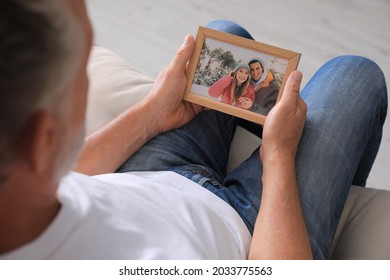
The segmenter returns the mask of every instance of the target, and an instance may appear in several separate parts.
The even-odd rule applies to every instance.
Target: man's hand
[[[240,107],[248,110],[251,106],[252,108],[253,103],[249,98],[245,97],[240,97],[238,100],[239,107]]]
[[[263,143],[261,147],[260,154],[263,165],[263,172],[262,176],[263,188],[260,208],[254,231],[249,257],[253,259],[312,259],[311,247],[301,207],[296,176],[295,158],[299,141],[301,137],[306,118],[307,106],[299,95],[299,91],[302,75],[299,71],[295,71],[289,77],[281,99],[269,113],[265,122],[263,132]]]
[[[295,71],[289,76],[281,99],[269,113],[264,124],[262,145],[260,151],[261,160],[263,160],[270,156],[276,155],[293,160],[295,157],[299,141],[302,133],[306,118],[307,107],[304,101],[300,97],[299,93],[302,76],[301,72]]]
[[[183,98],[187,82],[186,75],[187,64],[194,50],[194,39],[191,35],[187,35],[182,45],[179,49],[169,65],[164,70],[160,72],[149,95],[146,97],[146,101],[150,106],[151,113],[154,114],[154,118],[156,122],[156,131],[153,133],[157,134],[180,127],[188,122],[196,116],[202,109],[202,107],[198,105],[184,101]]]
[[[75,169],[76,171],[91,175],[114,172],[130,157],[144,145],[148,141],[160,133],[177,128],[187,123],[201,111],[203,107],[183,101],[187,81],[186,76],[187,64],[194,50],[194,40],[192,36],[188,34],[183,44],[177,52],[170,64],[159,74],[151,91],[142,101],[129,108],[115,119],[95,132],[87,138]]]

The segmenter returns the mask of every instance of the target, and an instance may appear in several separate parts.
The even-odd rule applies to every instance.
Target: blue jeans
[[[303,212],[309,234],[314,257],[318,259],[326,259],[347,196],[352,184],[364,186],[379,147],[382,135],[382,129],[387,110],[387,91],[383,73],[376,64],[366,58],[353,56],[343,56],[334,59],[322,66],[302,91],[301,95],[308,106],[307,120],[297,153],[297,177]],[[250,157],[233,171],[227,174],[226,169],[230,146],[238,122],[237,118],[215,111],[203,111],[186,126],[160,135],[148,142],[121,167],[117,172],[170,170],[182,175],[201,185],[231,205],[242,218],[251,233],[259,210],[262,191],[262,166],[259,156],[259,149],[256,149]],[[209,27],[249,38],[253,38],[241,26],[229,21],[220,20],[209,23]]]

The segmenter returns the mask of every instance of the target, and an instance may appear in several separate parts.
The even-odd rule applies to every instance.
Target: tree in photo
[[[221,47],[211,50],[210,49],[206,42],[204,42],[201,52],[199,62],[195,74],[194,79],[194,83],[200,85],[208,87],[223,76],[231,73],[236,66],[242,60],[236,61],[233,55],[230,51],[226,51]]]

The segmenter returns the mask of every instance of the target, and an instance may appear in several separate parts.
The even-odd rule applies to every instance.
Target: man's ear
[[[60,130],[60,125],[56,116],[48,112],[44,111],[40,111],[35,113],[26,126],[19,142],[19,151],[21,152],[20,156],[26,160],[32,172],[42,174],[53,168],[55,155],[58,151],[60,137],[58,134]]]

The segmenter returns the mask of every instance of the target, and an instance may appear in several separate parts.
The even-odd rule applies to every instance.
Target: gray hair
[[[55,112],[58,108],[61,100],[65,96],[71,81],[75,78],[76,69],[80,66],[83,42],[81,32],[75,16],[62,0],[0,0],[0,7],[0,178],[5,163],[13,157],[13,144],[18,138],[33,114],[42,109]]]

